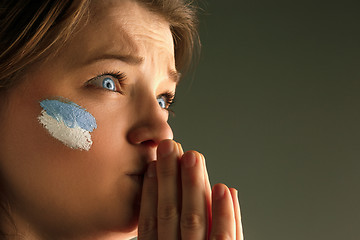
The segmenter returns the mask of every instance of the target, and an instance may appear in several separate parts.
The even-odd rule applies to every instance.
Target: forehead
[[[87,37],[87,43],[90,45],[88,49],[93,50],[114,52],[120,50],[124,53],[130,55],[142,56],[144,52],[156,49],[156,51],[165,52],[173,56],[174,49],[172,36],[168,22],[159,15],[149,11],[136,1],[128,0],[111,0],[103,1],[99,0],[93,2],[90,11],[88,22],[83,32]]]
[[[94,59],[101,55],[112,55],[137,56],[146,60],[153,60],[144,58],[156,58],[167,65],[171,69],[175,69],[174,47],[172,34],[170,30],[170,25],[163,17],[158,14],[151,12],[141,4],[134,0],[95,0],[91,2],[89,13],[80,26],[79,29],[65,46],[61,48],[57,57],[60,62],[65,57],[64,64],[71,69],[83,66],[87,64],[89,60]]]

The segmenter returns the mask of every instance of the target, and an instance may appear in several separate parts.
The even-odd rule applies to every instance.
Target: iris
[[[112,91],[116,91],[116,87],[115,83],[111,78],[107,77],[108,78],[103,79],[102,84],[103,87],[107,89]]]
[[[162,95],[161,97],[157,98],[158,103],[160,106],[160,107],[165,109],[166,107],[167,102],[166,101],[163,97]]]

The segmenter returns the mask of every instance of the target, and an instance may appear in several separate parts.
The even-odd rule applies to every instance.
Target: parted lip
[[[136,170],[132,172],[127,172],[126,175],[134,177],[144,177],[145,174],[147,170],[147,165],[138,170]]]
[[[145,174],[145,172],[141,173],[129,173],[126,175],[135,177],[138,176],[143,177]]]
[[[147,171],[149,163],[153,161],[156,158],[150,148],[143,148],[141,154],[140,158],[135,160],[134,162],[138,163],[134,165],[133,168],[125,173],[127,175],[135,178],[139,178],[143,179],[143,178]]]
[[[143,174],[139,174],[135,173],[137,174],[128,174],[129,177],[135,181],[141,184],[143,183],[144,177],[144,172]]]

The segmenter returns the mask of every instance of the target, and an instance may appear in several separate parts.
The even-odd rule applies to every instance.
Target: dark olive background
[[[360,1],[258,0],[210,0],[200,4],[204,10],[201,15],[200,32],[203,48],[197,69],[186,76],[179,85],[176,103],[173,108],[176,114],[170,121],[177,141],[181,142],[185,150],[195,149],[205,154],[212,185],[220,181],[239,190],[245,236],[249,240],[360,240],[360,234],[360,31]]]

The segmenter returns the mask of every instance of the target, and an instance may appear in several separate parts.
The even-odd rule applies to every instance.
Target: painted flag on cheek
[[[40,122],[49,133],[55,138],[63,143],[70,148],[84,150],[88,151],[92,147],[91,132],[97,128],[96,121],[94,117],[82,107],[64,98],[58,98],[56,99],[47,99],[40,102],[40,105],[43,109],[39,117],[38,118]]]

